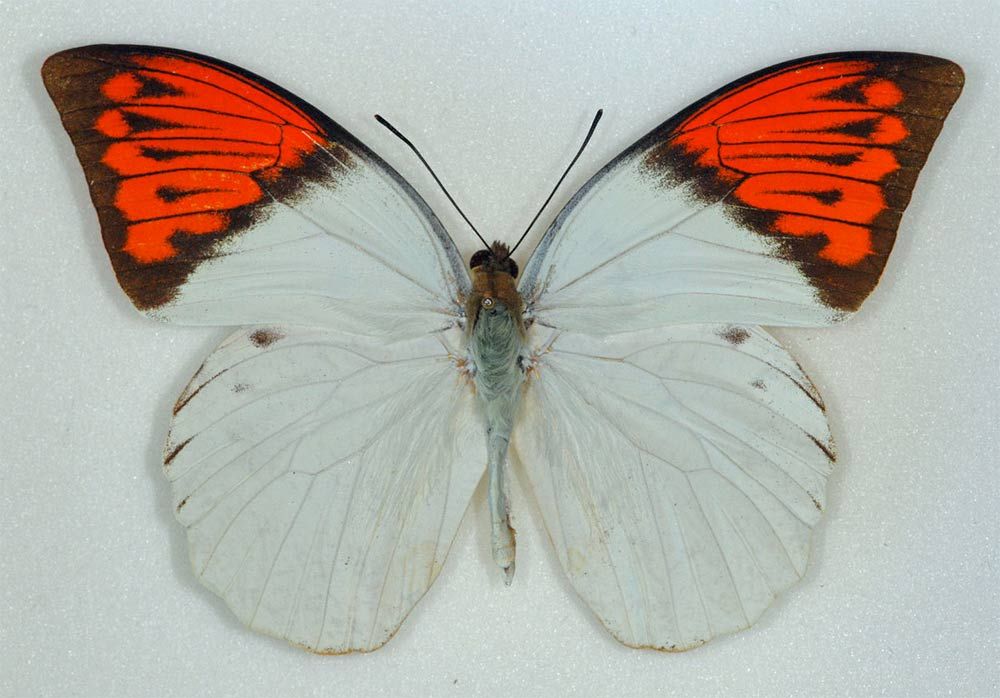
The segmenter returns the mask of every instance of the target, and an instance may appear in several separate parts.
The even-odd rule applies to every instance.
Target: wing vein
[[[597,539],[601,544],[608,558],[609,566],[617,587],[622,603],[622,608],[626,624],[632,637],[636,637],[624,589],[616,567],[613,562],[613,558],[609,544],[602,535],[598,535]],[[593,410],[594,406],[580,392],[571,382],[560,377],[564,384],[580,399]],[[586,473],[581,469],[581,464],[577,460],[576,465],[578,470],[583,476],[583,481],[587,482]],[[560,513],[560,525],[565,533],[565,527]],[[567,414],[565,407],[559,409],[565,418]],[[564,542],[564,548],[567,552],[567,563],[569,548]],[[593,503],[593,495],[588,491],[588,495]],[[555,499],[558,503],[558,494],[555,494]]]
[[[704,212],[712,210],[736,189],[734,185],[714,203],[695,210],[689,213],[663,230],[657,231],[617,253],[595,266],[564,283],[556,289],[550,292],[552,296],[599,270],[651,242],[673,232],[677,227],[691,220]]]
[[[341,235],[335,233],[299,209],[274,197],[273,193],[267,190],[269,195],[276,202],[292,211],[309,223],[326,233],[330,238],[337,240],[342,244],[355,249],[387,269],[396,273],[437,300],[441,300],[434,290],[424,285],[381,256],[361,245]],[[337,204],[354,214],[362,221],[371,225],[369,221],[338,199],[331,199]]]

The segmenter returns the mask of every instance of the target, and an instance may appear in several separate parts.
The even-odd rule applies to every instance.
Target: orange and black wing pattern
[[[323,148],[348,168],[353,154],[367,150],[323,113],[281,88],[242,69],[208,57],[172,49],[139,46],[99,45],[63,51],[48,58],[41,74],[83,166],[101,225],[104,241],[121,286],[139,309],[155,308],[169,301],[197,264],[223,251],[225,241],[267,215],[267,205],[292,199],[307,183],[331,178],[331,169],[318,166],[314,153]]]
[[[915,54],[865,52],[821,55],[774,66],[734,82],[688,108],[637,143],[635,149],[645,150],[644,167],[654,175],[693,187],[694,195],[708,203],[723,201],[729,214],[743,226],[776,241],[782,256],[795,263],[815,287],[824,303],[839,311],[855,311],[878,283],[920,170],[965,80],[961,68],[948,60]]]

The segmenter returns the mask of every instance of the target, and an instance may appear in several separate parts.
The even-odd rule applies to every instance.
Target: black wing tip
[[[265,88],[287,101],[305,113],[318,124],[325,134],[335,140],[346,141],[363,150],[368,149],[335,121],[313,105],[292,92],[268,79],[237,65],[215,57],[181,48],[138,44],[91,44],[63,50],[49,56],[43,63],[41,70],[43,80],[51,95],[53,86],[57,89],[60,79],[93,72],[95,68],[83,69],[84,65],[100,62],[107,63],[128,58],[134,55],[147,54],[178,57],[192,60],[228,71]],[[74,64],[78,64],[80,68],[74,68]]]
[[[852,60],[873,61],[890,66],[894,65],[901,69],[912,68],[930,68],[940,70],[943,83],[960,86],[964,84],[964,71],[957,63],[942,57],[914,52],[875,50],[854,50],[852,51],[838,51],[821,53],[804,56],[773,64],[735,81],[739,82],[794,66],[837,60]]]

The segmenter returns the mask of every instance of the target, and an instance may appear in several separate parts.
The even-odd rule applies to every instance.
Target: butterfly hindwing
[[[469,285],[455,246],[421,198],[387,165],[350,134],[312,106],[263,78],[218,60],[173,49],[132,46],[92,46],[61,52],[46,60],[42,75],[84,167],[106,246],[120,283],[137,307],[159,318],[185,323],[227,325],[273,322],[332,325],[351,332],[403,337],[447,324],[446,317],[461,314],[455,297]]]
[[[520,287],[542,319],[553,326],[582,330],[616,332],[687,322],[728,322],[785,325],[824,325],[856,310],[877,284],[917,177],[946,116],[962,88],[961,68],[946,60],[913,54],[868,52],[816,56],[772,67],[734,82],[678,114],[641,139],[593,177],[562,211],[530,260]]]
[[[810,535],[825,501],[825,485],[835,456],[820,396],[793,359],[773,338],[758,328],[721,325],[686,325],[605,338],[536,328],[532,339],[538,363],[530,375],[512,445],[528,476],[562,566],[574,588],[616,638],[632,646],[682,651],[752,624],[779,593],[801,578],[807,565]]]
[[[192,567],[203,583],[222,597],[247,626],[320,653],[373,650],[387,641],[437,576],[468,503],[486,465],[485,438],[473,405],[474,396],[449,357],[455,336],[431,336],[387,345],[382,341],[336,338],[327,331],[285,327],[238,330],[215,350],[178,399],[164,458],[164,470],[172,486],[177,518],[187,529]]]

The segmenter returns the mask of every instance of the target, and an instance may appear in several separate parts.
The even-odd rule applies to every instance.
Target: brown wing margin
[[[378,159],[341,127],[306,102],[261,77],[222,61],[179,50],[146,46],[98,45],[64,51],[50,57],[42,67],[43,81],[77,150],[100,221],[104,242],[120,284],[139,309],[152,309],[170,301],[198,263],[220,252],[220,244],[266,215],[266,206],[274,200],[291,201],[311,180],[329,182],[354,165],[354,156]]]
[[[943,59],[908,53],[860,52],[814,56],[770,67],[725,86],[658,127],[620,156],[638,155],[646,172],[672,186],[686,182],[706,205],[723,201],[729,214],[743,226],[775,241],[778,253],[801,268],[828,307],[847,312],[856,310],[877,285],[917,178],[946,117],[963,88],[964,76],[960,66]]]

